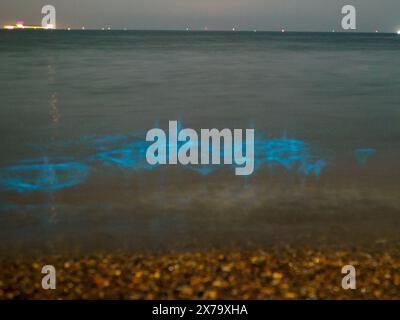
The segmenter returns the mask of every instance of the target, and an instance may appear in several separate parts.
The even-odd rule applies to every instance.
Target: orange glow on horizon
[[[25,26],[23,23],[23,21],[19,21],[15,24],[17,25],[5,25],[4,24],[3,29],[9,30],[20,29],[45,29],[43,30],[52,29],[56,29],[56,27],[54,25],[50,24],[45,27],[41,26],[28,26],[30,25]]]

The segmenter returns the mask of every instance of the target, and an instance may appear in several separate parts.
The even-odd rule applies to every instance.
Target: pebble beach
[[[128,299],[204,299],[208,300],[221,299],[398,299],[400,295],[400,251],[394,246],[383,250],[365,250],[361,248],[344,249],[280,248],[250,249],[242,250],[210,250],[195,252],[144,253],[104,253],[91,255],[34,257],[19,259],[11,259],[3,258],[0,263],[0,299]],[[47,263],[55,266],[57,273],[57,286],[55,290],[43,290],[41,284],[42,277],[41,268]],[[342,266],[351,264],[357,269],[357,288],[353,290],[344,290],[341,285],[342,277]]]

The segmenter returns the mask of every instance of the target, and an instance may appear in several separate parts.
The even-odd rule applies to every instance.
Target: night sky
[[[66,27],[79,28],[83,26],[97,29],[104,27],[136,29],[171,29],[184,30],[187,26],[191,29],[202,29],[206,26],[211,30],[229,30],[234,27],[238,30],[278,30],[283,27],[293,31],[329,31],[333,29],[340,30],[341,7],[346,4],[351,4],[357,7],[357,30],[361,32],[367,32],[376,30],[392,32],[400,28],[400,0],[267,0],[97,0],[53,0],[49,1],[35,0],[0,0],[0,24],[13,24],[18,20],[24,20],[26,24],[41,24],[41,7],[46,4],[53,4],[57,10],[57,24],[58,28]]]

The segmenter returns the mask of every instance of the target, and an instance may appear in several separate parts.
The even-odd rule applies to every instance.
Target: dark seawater
[[[290,33],[238,32],[71,31],[0,31],[0,250],[9,253],[22,253],[22,249],[74,250],[191,248],[208,246],[289,243],[371,243],[399,238],[400,212],[400,36],[388,34]],[[256,132],[256,170],[249,178],[235,176],[233,167],[193,166],[149,167],[143,158],[147,146],[144,141],[145,131],[159,126],[167,130],[168,120],[179,120],[182,126],[192,128],[254,128]]]

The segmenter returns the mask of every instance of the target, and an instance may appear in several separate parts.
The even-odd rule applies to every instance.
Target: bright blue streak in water
[[[107,162],[113,163],[126,168],[130,167],[134,167],[137,163],[137,159],[134,158],[136,158],[133,150],[129,149],[125,149],[123,150],[119,150],[109,151],[97,154],[97,158],[98,157]]]
[[[78,185],[84,182],[88,175],[88,169],[86,164],[75,162],[68,163],[19,165],[10,167],[5,169],[0,180],[0,184],[4,187],[18,192],[35,191],[42,191],[47,192],[56,191]]]
[[[93,158],[102,160],[104,164],[110,164],[119,167],[123,169],[144,170],[150,170],[156,167],[148,164],[146,160],[146,151],[150,143],[146,141],[136,141],[122,146],[120,149],[112,150],[101,152],[96,154]]]
[[[310,148],[305,141],[283,138],[281,139],[277,139],[257,140],[255,144],[255,156],[258,168],[261,164],[266,164],[272,171],[277,167],[281,167],[289,171],[295,172],[306,175],[312,175],[319,176],[324,168],[327,166],[327,160],[315,156],[311,153]]]
[[[0,185],[8,189],[20,192],[34,191],[52,192],[84,183],[89,173],[89,166],[93,166],[99,161],[103,164],[113,166],[125,170],[130,169],[138,171],[150,170],[158,167],[147,164],[146,152],[151,143],[136,137],[133,141],[129,141],[129,136],[121,135],[112,136],[98,137],[90,142],[98,152],[80,162],[76,162],[70,157],[63,157],[53,158],[51,162],[46,158],[30,159],[18,161],[21,164],[3,169],[1,173]],[[320,176],[329,163],[327,159],[315,153],[306,141],[295,139],[283,138],[279,139],[256,139],[254,146],[255,156],[255,173],[265,167],[270,171],[283,170],[296,174],[307,176]],[[185,168],[206,176],[226,166],[209,164],[205,164],[181,166]],[[368,158],[376,153],[376,149],[366,148],[354,150],[358,163],[365,165]],[[221,144],[220,158],[223,163],[224,151],[223,143]],[[178,142],[177,149],[185,144],[194,142]],[[201,154],[200,141],[196,146]],[[242,150],[246,150],[246,143],[243,141]],[[210,158],[213,153],[210,145]],[[234,162],[231,167],[238,167]]]

